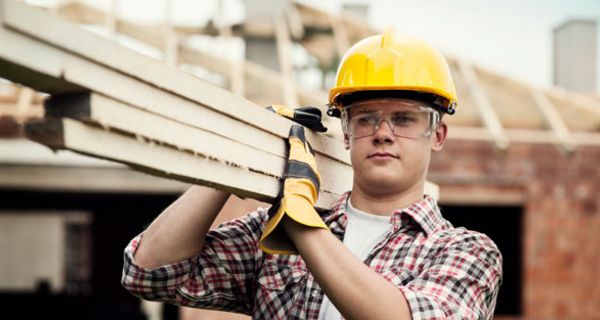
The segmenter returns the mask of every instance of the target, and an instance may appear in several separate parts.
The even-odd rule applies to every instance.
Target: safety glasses
[[[344,108],[341,115],[343,130],[352,139],[357,139],[374,135],[379,128],[386,122],[394,135],[399,137],[411,139],[417,139],[423,137],[429,137],[432,133],[439,120],[439,114],[432,107],[421,105],[403,105],[400,107],[394,107],[389,111],[380,110],[385,108],[376,109],[360,104],[348,106]]]

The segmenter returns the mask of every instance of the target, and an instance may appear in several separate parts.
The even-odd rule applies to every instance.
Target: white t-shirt
[[[389,221],[391,216],[380,216],[364,212],[354,208],[351,204],[350,199],[347,200],[347,211],[348,217],[346,229],[343,242],[348,249],[360,260],[364,261],[372,249],[385,235],[392,227]],[[319,320],[341,320],[341,315],[325,294],[321,307],[319,315]]]

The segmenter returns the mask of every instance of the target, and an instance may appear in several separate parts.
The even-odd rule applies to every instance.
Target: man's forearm
[[[154,268],[159,266],[176,262],[193,256],[201,250],[204,238],[214,220],[228,198],[230,194],[205,187],[193,186],[161,213],[144,232],[143,238],[134,256],[137,265],[147,268]]]
[[[394,286],[359,260],[330,232],[324,229],[304,227],[286,218],[284,227],[313,275],[328,297],[346,319],[411,319],[408,305],[402,293]]]

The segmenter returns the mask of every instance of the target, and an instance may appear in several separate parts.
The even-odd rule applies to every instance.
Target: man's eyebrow
[[[358,110],[354,110],[353,113],[354,114],[361,114],[373,112],[378,111],[372,108],[366,107]]]
[[[410,109],[411,110],[396,110],[391,112],[391,113],[396,114],[396,113],[409,114],[415,114],[420,112],[418,110],[414,110]]]

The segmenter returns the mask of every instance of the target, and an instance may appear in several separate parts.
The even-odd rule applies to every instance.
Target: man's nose
[[[381,142],[386,141],[390,141],[393,136],[393,130],[391,124],[388,120],[382,120],[376,128],[374,135],[374,140]],[[388,123],[385,126],[384,123]]]
[[[393,129],[391,124],[389,120],[388,120],[382,119],[379,124],[376,128],[375,132],[376,134],[380,131],[382,131],[386,132],[390,134],[393,134]],[[384,123],[388,124],[386,125],[388,126],[384,126]],[[384,128],[385,127],[387,128]]]

